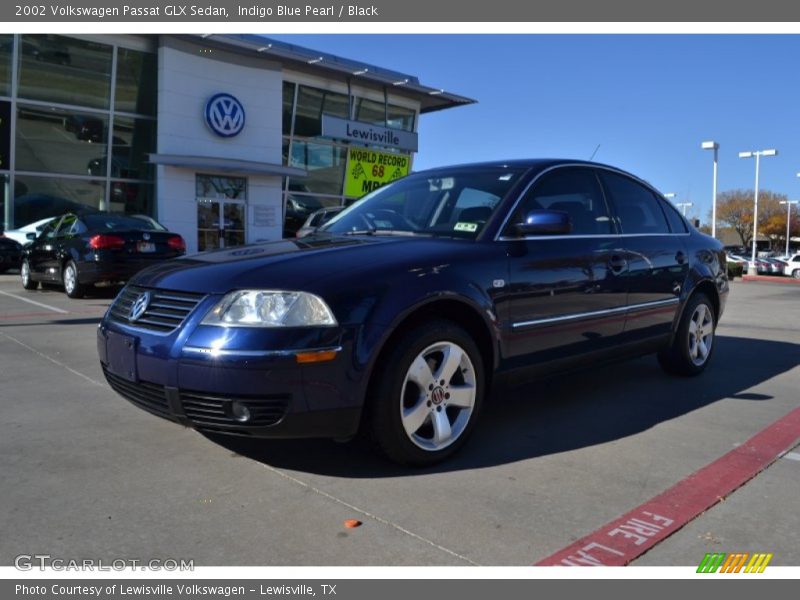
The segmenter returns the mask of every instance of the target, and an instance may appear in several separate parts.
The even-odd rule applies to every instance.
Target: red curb
[[[773,283],[796,284],[800,284],[800,279],[795,279],[791,277],[777,277],[773,276],[751,275],[742,275],[742,281],[756,281]]]
[[[707,509],[713,506],[774,462],[777,458],[797,444],[800,437],[800,408],[797,408],[759,432],[745,443],[687,477],[664,492],[563,549],[536,563],[537,566],[624,566],[680,529]]]

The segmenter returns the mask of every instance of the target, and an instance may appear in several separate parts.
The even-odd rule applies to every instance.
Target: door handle
[[[618,274],[627,268],[627,262],[623,256],[617,255],[612,255],[608,261],[608,265],[611,271]]]
[[[675,256],[675,260],[676,260],[678,264],[685,264],[687,259],[686,254],[682,251],[678,251]]]

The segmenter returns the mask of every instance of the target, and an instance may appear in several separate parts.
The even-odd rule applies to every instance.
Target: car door
[[[73,233],[75,226],[78,222],[76,215],[72,214],[67,214],[62,219],[53,237],[52,250],[50,251],[46,260],[46,266],[47,270],[55,280],[61,281],[62,276],[61,271],[69,252],[70,247],[73,243],[74,234]]]
[[[558,167],[542,175],[530,186],[514,209],[501,234],[500,240],[506,245],[509,264],[509,277],[504,296],[509,321],[503,349],[512,366],[571,358],[606,347],[623,331],[626,298],[624,253],[618,247],[619,240],[597,176],[590,167]],[[558,210],[569,214],[573,230],[567,235],[515,236],[514,224],[524,221],[530,211],[541,209]]]
[[[627,258],[628,306],[625,327],[625,333],[634,339],[652,337],[669,334],[689,267],[689,259],[685,245],[689,230],[684,220],[675,212],[671,205],[648,187],[626,175],[608,170],[600,170],[600,176],[607,196],[614,212]]]
[[[28,254],[28,259],[31,272],[34,278],[38,280],[49,280],[55,278],[52,272],[49,270],[52,266],[55,254],[55,234],[62,219],[60,217],[54,219],[45,225],[37,237],[31,244]]]

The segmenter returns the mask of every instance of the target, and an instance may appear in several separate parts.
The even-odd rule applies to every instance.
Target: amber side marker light
[[[325,351],[301,352],[296,354],[296,362],[299,364],[303,364],[325,362],[331,361],[335,359],[338,353],[338,350],[323,350]]]

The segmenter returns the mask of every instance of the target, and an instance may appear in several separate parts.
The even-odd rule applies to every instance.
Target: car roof
[[[554,158],[532,158],[528,159],[497,160],[471,163],[465,163],[453,165],[445,165],[416,172],[417,173],[426,173],[457,169],[492,168],[512,168],[535,169],[540,170],[561,165],[575,165],[606,168],[614,170],[621,171],[619,168],[601,163],[578,159]]]

